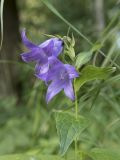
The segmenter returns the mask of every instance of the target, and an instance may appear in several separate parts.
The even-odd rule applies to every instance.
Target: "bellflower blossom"
[[[21,56],[23,60],[23,61],[28,62],[36,62],[35,71],[36,74],[39,74],[39,78],[42,80],[46,80],[46,76],[49,69],[50,62],[51,63],[52,63],[51,59],[49,62],[49,59],[51,56],[53,61],[55,57],[56,57],[62,52],[63,48],[63,41],[61,39],[57,38],[51,38],[42,43],[38,45],[35,44],[28,40],[28,38],[26,36],[25,30],[23,30],[21,35],[22,39],[22,40],[24,44],[29,50],[29,52],[23,53],[22,52]]]
[[[61,39],[57,38],[51,38],[47,40],[39,45],[37,45],[31,42],[26,36],[25,30],[23,30],[22,33],[22,40],[24,44],[29,50],[30,51],[21,54],[22,59],[26,62],[36,62],[35,71],[35,73],[36,77],[46,82],[47,85],[50,81],[50,83],[47,90],[46,99],[47,103],[57,94],[62,90],[64,90],[65,95],[72,100],[76,99],[75,98],[74,91],[72,84],[73,79],[79,76],[78,72],[76,70],[73,66],[68,64],[64,64],[57,58],[60,53],[62,52],[63,48],[63,42]]]
[[[68,64],[64,64],[58,60],[57,59],[57,63],[53,66],[55,67],[51,67],[51,69],[49,69],[46,80],[48,81],[52,81],[50,85],[49,84],[46,96],[46,99],[47,103],[57,94],[62,90],[64,90],[66,96],[70,98],[72,100],[74,100],[75,99],[74,92],[72,84],[72,80],[77,77],[79,76],[79,75],[75,68],[72,66]],[[39,74],[38,77],[39,79]]]

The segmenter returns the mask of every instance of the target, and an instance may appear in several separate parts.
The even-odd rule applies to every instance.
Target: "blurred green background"
[[[58,95],[47,105],[45,101],[46,86],[41,81],[36,79],[34,75],[34,68],[32,64],[26,64],[21,60],[20,55],[21,53],[26,51],[20,37],[20,30],[26,27],[27,35],[34,43],[38,44],[48,38],[42,34],[48,34],[66,36],[69,29],[69,27],[55,15],[43,4],[41,0],[20,0],[5,0],[4,9],[4,36],[3,47],[0,56],[0,154],[28,152],[53,153],[57,153],[59,148],[58,140],[56,131],[53,111],[61,109],[66,110],[73,110],[74,104],[61,93]],[[95,55],[89,64],[96,64],[96,66],[107,66],[112,65],[109,60],[110,57],[116,64],[120,65],[120,0],[50,0],[49,1],[63,16],[65,18],[76,27],[89,39],[94,43],[96,42],[102,45],[102,51],[106,54],[107,58],[105,58],[101,55],[96,53]],[[106,81],[98,81],[90,82],[84,85],[79,92],[79,110],[81,114],[90,119],[91,125],[83,133],[79,139],[80,141],[79,146],[84,149],[89,149],[95,147],[103,147],[120,148],[120,78],[119,69],[116,69],[116,72],[109,77]],[[76,44],[76,54],[89,51],[91,47],[87,42],[71,29],[70,29],[70,33],[74,33]]]

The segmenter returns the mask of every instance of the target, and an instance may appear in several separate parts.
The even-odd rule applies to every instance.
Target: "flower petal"
[[[47,104],[56,94],[57,94],[63,89],[63,85],[64,85],[62,81],[58,80],[54,81],[49,85],[47,92],[46,97]]]
[[[48,58],[49,68],[47,79],[47,81],[58,79],[60,72],[59,72],[61,67],[63,67],[63,63],[55,57],[53,56],[52,56]]]
[[[24,62],[25,61],[26,62],[39,61],[39,63],[43,63],[44,64],[47,60],[48,62],[48,60],[44,52],[41,48],[36,48],[38,49],[35,49],[29,52],[21,54],[21,56]]]
[[[38,74],[43,74],[47,72],[48,72],[49,66],[48,62],[42,65],[38,62],[35,67],[35,73]]]
[[[37,75],[37,76],[40,80],[42,75],[43,78],[44,75],[42,74],[47,73],[45,76],[46,76],[46,83],[51,80],[59,79],[58,78],[60,66],[58,65],[62,65],[63,66],[62,62],[57,59],[56,57],[52,56],[48,58],[48,62],[47,63],[42,65],[38,63],[37,63],[35,67],[35,71]],[[45,78],[44,79],[45,81]]]
[[[52,55],[56,57],[62,52],[63,48],[63,41],[57,38],[53,38],[46,40],[46,41],[39,45],[39,47],[44,48],[42,49],[48,50],[47,53],[48,56],[52,56]]]
[[[53,56],[57,57],[62,51],[63,49],[63,41],[57,38],[53,38],[54,44],[53,52]]]
[[[64,71],[64,67],[60,65],[55,65],[57,66],[54,66],[50,69],[48,73],[47,80],[48,81],[59,79],[61,79],[61,76],[65,76],[64,75],[60,73]]]
[[[49,39],[40,44],[39,47],[43,48],[47,47],[50,42],[54,40],[53,39],[52,37],[51,39]]]
[[[70,80],[67,82],[66,83],[64,86],[64,89],[65,95],[71,99],[71,100],[75,100],[74,89],[73,91],[72,81]]]
[[[54,67],[58,65],[63,65],[63,64],[59,59],[54,56],[52,56],[48,58],[48,61],[50,65],[50,68]]]
[[[75,67],[68,64],[65,64],[65,68],[66,68],[69,75],[70,80],[71,79],[77,77],[79,77],[79,73],[76,71]]]
[[[38,47],[37,45],[28,40],[27,36],[26,38],[26,33],[25,28],[21,33],[21,37],[24,44],[28,49],[32,49]]]
[[[36,77],[41,80],[45,81],[46,85],[47,84],[46,79],[47,75],[47,71],[46,73],[40,74],[35,74]]]
[[[45,54],[49,57],[52,56],[54,45],[53,40],[50,41],[49,39],[49,43],[45,46],[43,47],[42,48],[40,44],[40,47],[44,50]]]

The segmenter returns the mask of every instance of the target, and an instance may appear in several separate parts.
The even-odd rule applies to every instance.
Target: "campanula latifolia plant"
[[[92,48],[89,52],[80,53],[76,55],[75,50],[75,41],[73,33],[71,37],[66,36],[62,37],[53,37],[38,45],[35,44],[29,40],[26,36],[25,30],[23,30],[21,35],[23,44],[28,48],[28,52],[22,53],[21,57],[24,62],[34,62],[35,64],[34,77],[35,75],[38,80],[42,80],[45,84],[47,89],[46,98],[47,105],[57,94],[63,90],[65,94],[74,104],[75,108],[69,111],[56,111],[55,113],[56,127],[60,142],[60,153],[63,157],[67,151],[69,147],[74,140],[75,144],[75,160],[79,159],[82,152],[78,150],[78,141],[79,137],[83,131],[87,128],[89,124],[89,120],[82,116],[80,114],[78,106],[78,92],[83,84],[89,81],[99,79],[105,79],[113,71],[113,67],[106,67],[102,68],[91,65],[86,65],[91,59],[92,55],[97,48]]]

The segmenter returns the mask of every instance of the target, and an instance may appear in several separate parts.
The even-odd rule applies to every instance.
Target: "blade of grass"
[[[101,66],[104,67],[106,66],[109,61],[109,58],[110,60],[112,56],[117,46],[116,47],[116,42],[115,42],[110,49],[108,53]],[[113,62],[112,61],[112,63],[113,63]]]
[[[1,29],[1,37],[0,46],[0,50],[1,52],[3,41],[3,10],[4,4],[4,0],[1,0],[0,9],[0,19],[1,23],[0,21]]]
[[[120,74],[115,76],[114,76],[110,78],[105,82],[108,83],[116,83],[117,80],[119,83],[120,79]]]
[[[112,26],[115,22],[116,20],[117,22],[117,20],[120,16],[120,12],[115,15],[107,26],[102,33],[102,37],[103,36],[108,32],[111,32],[109,31]]]

